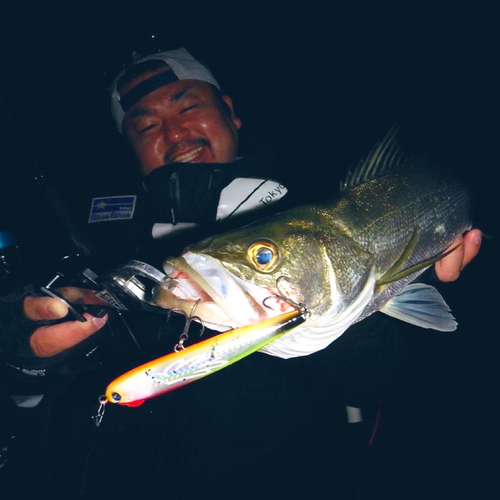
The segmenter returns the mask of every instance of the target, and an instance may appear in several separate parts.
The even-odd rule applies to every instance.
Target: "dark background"
[[[493,237],[484,242],[480,255],[454,283],[439,286],[460,324],[458,332],[451,334],[415,330],[415,339],[407,339],[412,348],[411,376],[399,394],[385,404],[379,435],[372,450],[374,479],[394,488],[407,488],[430,498],[450,498],[461,493],[474,497],[489,487],[496,472],[497,370],[494,300],[497,296],[496,227],[497,113],[494,70],[498,63],[498,41],[491,25],[492,11],[427,8],[420,4],[396,10],[367,9],[362,4],[322,11],[313,5],[273,12],[261,4],[234,4],[224,9],[200,11],[195,5],[183,12],[170,6],[154,7],[142,2],[130,8],[118,3],[108,12],[77,4],[72,12],[59,9],[5,13],[2,24],[0,96],[17,123],[27,147],[19,147],[6,119],[2,119],[2,224],[16,226],[18,220],[44,218],[45,206],[35,207],[28,201],[33,176],[28,149],[45,176],[70,200],[89,190],[99,194],[121,194],[132,187],[133,163],[110,118],[105,85],[132,51],[145,47],[169,49],[185,46],[210,66],[244,123],[242,133],[269,140],[284,168],[300,174],[313,197],[336,191],[346,171],[397,121],[406,126],[408,136],[424,144],[431,140],[439,156],[467,178],[477,206],[474,225]]]

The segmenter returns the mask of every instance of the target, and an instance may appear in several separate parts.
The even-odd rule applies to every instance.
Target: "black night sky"
[[[44,174],[67,193],[91,189],[104,193],[131,186],[133,163],[109,116],[106,79],[133,50],[188,48],[209,65],[243,121],[243,132],[271,143],[284,168],[303,173],[305,185],[319,186],[318,197],[336,190],[345,173],[396,121],[409,128],[411,137],[435,143],[439,154],[467,177],[476,200],[475,226],[494,237],[485,241],[478,259],[465,270],[457,283],[443,285],[441,290],[461,326],[458,333],[444,335],[427,331],[419,332],[415,357],[415,378],[389,411],[386,445],[381,452],[391,467],[400,462],[392,453],[403,453],[400,465],[411,480],[436,482],[442,498],[452,498],[463,490],[492,483],[494,467],[487,457],[497,450],[490,432],[497,417],[494,411],[498,374],[493,326],[496,277],[493,256],[497,233],[492,206],[498,184],[492,176],[498,165],[495,100],[493,76],[498,65],[498,38],[494,38],[490,12],[428,8],[419,2],[405,11],[365,9],[360,5],[331,11],[302,6],[301,10],[276,12],[251,4],[236,4],[220,13],[192,11],[179,14],[169,7],[128,11],[124,4],[117,4],[113,12],[93,10],[82,2],[73,13],[57,10],[2,15],[0,96]],[[31,176],[26,157],[10,137],[9,121],[3,118],[2,190],[9,203],[29,207],[23,200],[23,187]],[[418,469],[425,463],[435,472],[421,476]],[[7,222],[18,213],[14,210],[0,219]],[[313,182],[318,175],[329,182]]]

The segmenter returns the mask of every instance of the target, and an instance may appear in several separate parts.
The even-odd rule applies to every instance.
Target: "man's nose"
[[[178,143],[183,141],[187,138],[189,134],[189,130],[180,120],[176,119],[172,119],[165,122],[163,126],[163,132],[164,138],[167,143]]]

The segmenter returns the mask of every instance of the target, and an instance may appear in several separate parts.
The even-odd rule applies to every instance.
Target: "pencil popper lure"
[[[108,402],[131,406],[138,406],[146,400],[169,392],[216,372],[234,363],[258,350],[304,322],[307,314],[305,310],[295,309],[290,312],[270,318],[260,323],[231,330],[208,339],[178,351],[159,358],[142,365],[122,375],[109,384],[106,390],[105,397]]]

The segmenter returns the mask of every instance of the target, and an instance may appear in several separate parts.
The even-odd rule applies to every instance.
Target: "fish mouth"
[[[168,290],[159,286],[155,289],[154,300],[158,306],[168,309],[180,309],[190,316],[197,316],[207,327],[217,331],[223,331],[259,323],[269,318],[291,311],[293,307],[283,300],[276,291],[266,287],[262,287],[241,279],[230,272],[216,259],[204,254],[195,253],[188,251],[180,257],[169,259],[164,263],[164,269],[166,274],[177,281],[177,286],[172,290]]]

